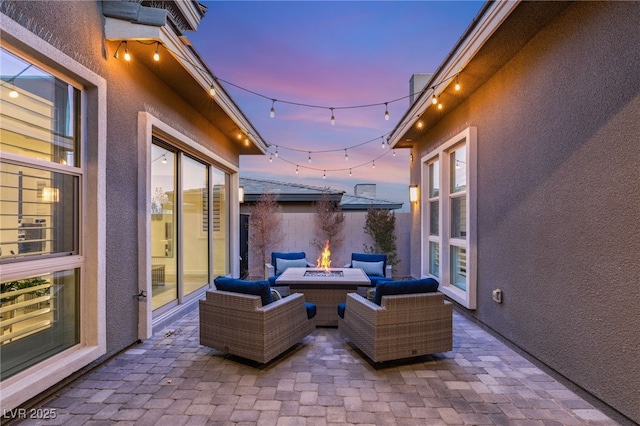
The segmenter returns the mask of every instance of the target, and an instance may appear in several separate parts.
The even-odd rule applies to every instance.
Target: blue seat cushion
[[[266,306],[274,301],[272,295],[269,282],[265,280],[254,281],[242,280],[241,279],[219,276],[214,280],[217,290],[260,296],[262,301],[262,306]]]
[[[271,257],[271,264],[274,267],[276,276],[283,272],[278,270],[277,259],[293,260],[302,259],[306,259],[306,255],[305,252],[272,252]]]
[[[374,303],[380,305],[383,296],[422,293],[437,292],[439,282],[432,278],[424,278],[426,279],[395,281],[386,281],[377,283],[374,299]]]
[[[308,319],[312,319],[316,315],[317,311],[316,305],[312,303],[309,302],[305,302],[305,306],[307,314]]]
[[[346,307],[346,303],[339,303],[337,306],[337,311],[340,318],[344,319],[345,311]]]
[[[372,287],[376,287],[379,283],[384,282],[393,281],[393,278],[380,276],[369,276],[369,277],[371,284]]]

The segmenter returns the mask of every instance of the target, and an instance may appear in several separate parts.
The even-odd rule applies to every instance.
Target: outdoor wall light
[[[418,200],[418,185],[410,185],[409,188],[409,196],[410,202],[417,202]]]
[[[238,195],[239,199],[239,203],[243,203],[244,201],[244,187],[240,186],[239,185],[239,190]]]

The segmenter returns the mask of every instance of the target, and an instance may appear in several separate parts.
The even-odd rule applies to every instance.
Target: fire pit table
[[[292,293],[301,293],[305,295],[305,300],[316,304],[317,310],[317,326],[338,326],[337,304],[345,301],[348,293],[357,292],[358,287],[370,287],[370,280],[361,268],[331,268],[327,269],[317,268],[294,268],[286,269],[276,280],[277,285],[288,285]]]

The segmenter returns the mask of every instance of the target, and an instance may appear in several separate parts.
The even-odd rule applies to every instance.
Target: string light
[[[423,124],[422,120],[419,120],[416,124],[417,128],[420,129],[422,128],[424,124]]]
[[[375,165],[375,160],[373,160],[372,164],[372,168],[376,169],[375,168],[376,166]]]
[[[270,118],[275,118],[275,109],[274,107],[276,99],[272,99],[272,106],[270,110]]]
[[[212,83],[210,86],[209,92],[210,96],[214,97],[216,95],[216,91],[214,86],[213,85]]]
[[[432,96],[432,101],[431,101],[433,105],[436,105],[438,102],[437,98],[435,94],[435,92]],[[436,87],[432,87],[432,90],[436,89],[434,88]]]
[[[163,164],[167,164],[167,160],[166,155],[165,153],[163,156],[162,162]]]
[[[349,175],[351,178],[352,174],[352,170],[350,167],[349,171]]]
[[[311,156],[311,152],[309,152],[308,161],[310,164],[312,161]]]
[[[160,56],[159,52],[160,44],[161,43],[157,42],[155,53],[154,52],[153,58],[156,62],[160,60]]]
[[[276,159],[279,155],[278,150],[278,146],[276,146],[275,155]]]
[[[335,124],[334,108],[330,108],[331,112],[331,117],[330,122],[333,127]]]
[[[346,148],[345,150],[345,161],[348,161],[349,159],[348,154]]]
[[[324,170],[323,173],[323,179],[326,179],[326,170]]]
[[[296,169],[295,172],[297,176],[299,173],[299,168],[297,164],[296,166]]]
[[[443,108],[443,106],[441,102],[440,103],[440,98],[438,95],[438,99],[437,97],[438,101],[437,106],[438,110],[442,110]]]
[[[393,157],[396,157],[396,153],[395,149],[392,150],[393,154]]]
[[[459,77],[460,76],[456,75],[455,88],[456,91],[459,91],[461,87],[459,81]]]
[[[271,154],[269,156],[269,162],[272,163],[273,162],[273,158]]]
[[[386,145],[383,137],[380,138],[382,138],[381,147],[383,149],[385,149]]]
[[[250,144],[250,138],[249,140],[248,135],[245,139],[245,146],[249,146]]]
[[[127,43],[128,42],[124,41],[125,49],[124,58],[126,61],[130,61],[131,60],[131,56],[129,52]]]
[[[385,112],[384,117],[386,121],[388,121],[390,117],[389,115],[388,108],[388,102],[385,102]]]

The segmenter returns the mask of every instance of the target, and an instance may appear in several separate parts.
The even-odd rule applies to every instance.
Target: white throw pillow
[[[385,262],[381,261],[377,262],[362,261],[352,260],[352,268],[359,268],[363,270],[366,275],[373,276],[384,276],[383,266]]]

